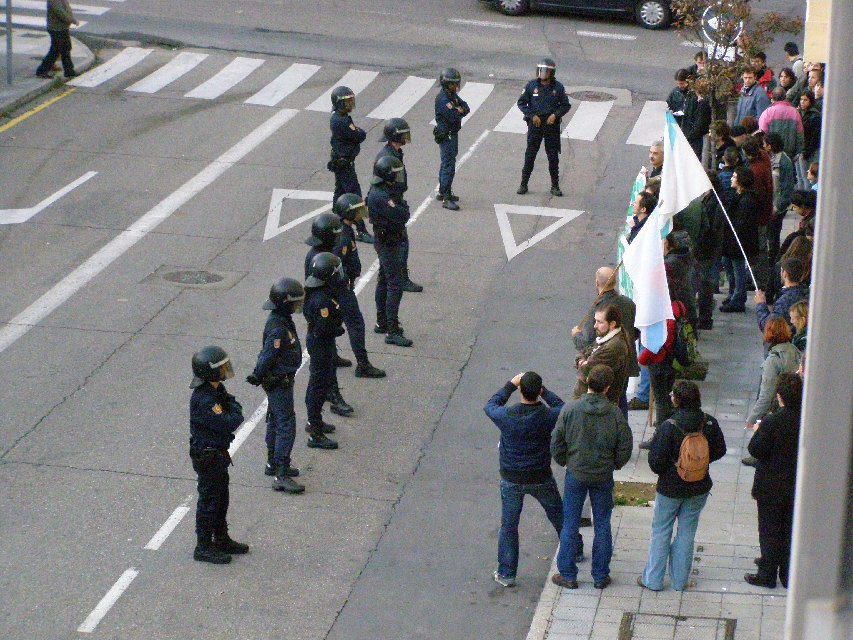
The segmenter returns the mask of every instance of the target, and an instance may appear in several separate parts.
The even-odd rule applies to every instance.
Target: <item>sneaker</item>
[[[435,200],[443,202],[445,199],[445,194],[442,192],[438,192],[436,195]]]
[[[562,197],[563,193],[559,186],[555,185],[551,187],[550,192],[552,196],[558,197]]]
[[[612,582],[611,576],[607,576],[601,580],[594,582],[594,588],[599,590],[604,589],[609,586]]]
[[[507,577],[501,576],[496,569],[493,573],[493,577],[495,581],[502,586],[508,588],[514,587],[516,581],[514,577]]]
[[[456,211],[460,210],[460,206],[456,202],[449,199],[445,197],[442,207],[447,210]]]
[[[523,195],[528,193],[528,185],[525,183],[521,183],[521,184],[517,190],[516,193],[520,195]]]
[[[578,589],[578,583],[576,579],[571,580],[563,577],[560,573],[556,573],[551,576],[551,581],[558,586],[568,589]]]
[[[330,439],[323,434],[311,434],[308,439],[307,446],[310,448],[315,448],[327,450],[334,450],[338,449],[338,445],[337,441]]]
[[[634,397],[629,401],[628,406],[628,410],[649,410],[649,405],[647,401],[645,402],[636,397]]]
[[[230,555],[217,549],[211,545],[204,545],[198,544],[195,549],[193,556],[194,560],[202,562],[207,562],[213,564],[226,564],[230,563],[232,559]]]
[[[649,587],[643,582],[642,575],[639,575],[636,580],[637,585],[644,589],[651,591],[656,591],[654,592],[661,591],[658,589],[652,589]]]
[[[229,555],[240,555],[248,553],[249,549],[249,545],[235,541],[227,534],[223,536],[214,538],[213,546],[218,550]]]

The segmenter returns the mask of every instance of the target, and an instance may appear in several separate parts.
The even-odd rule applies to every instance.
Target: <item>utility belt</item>
[[[268,393],[277,388],[282,387],[289,387],[294,385],[294,374],[283,373],[276,375],[267,375],[261,382],[261,387]]]
[[[333,172],[336,171],[344,170],[354,165],[354,159],[342,156],[338,156],[333,153],[329,162],[327,165],[327,169]]]
[[[211,447],[203,448],[190,448],[190,458],[202,468],[209,468],[218,463],[227,466],[234,465],[228,450]]]
[[[433,133],[434,139],[437,144],[441,144],[446,141],[452,138],[458,134],[457,132],[450,131],[441,125],[438,124],[433,127]]]

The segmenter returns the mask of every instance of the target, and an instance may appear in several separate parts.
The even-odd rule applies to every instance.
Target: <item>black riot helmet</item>
[[[345,114],[353,111],[355,107],[355,93],[349,88],[345,86],[338,86],[333,89],[331,93],[331,100],[333,111],[341,112]]]
[[[451,90],[454,92],[458,91],[459,87],[461,84],[461,74],[457,69],[449,67],[443,70],[439,78],[440,85],[446,90],[449,90],[452,84],[455,87]]]
[[[343,193],[335,202],[333,208],[333,212],[342,219],[351,222],[358,222],[366,217],[367,208],[365,203],[361,196],[353,193]]]
[[[329,252],[324,252],[317,254],[313,259],[309,271],[309,275],[305,283],[305,288],[317,288],[329,285],[341,284],[345,281],[342,267],[342,263],[339,257]]]
[[[411,133],[409,125],[405,119],[401,118],[390,118],[385,124],[383,130],[383,140],[403,144],[411,142]]]
[[[304,301],[305,293],[303,286],[299,281],[291,278],[282,278],[272,285],[269,295],[269,299],[263,304],[263,309],[268,310],[278,310],[293,314],[299,312]]]
[[[542,58],[537,65],[537,79],[544,80],[553,79],[555,76],[556,64],[554,60],[550,58]]]
[[[196,352],[192,357],[191,365],[194,376],[190,384],[190,388],[196,388],[209,381],[222,381],[234,376],[234,371],[229,356],[220,346],[207,346]]]
[[[392,184],[393,183],[402,183],[404,180],[404,166],[401,160],[395,156],[385,155],[376,160],[373,170],[374,175],[370,184],[377,185],[384,183]]]
[[[322,213],[313,220],[311,228],[311,235],[305,242],[311,246],[317,247],[321,246],[332,247],[335,243],[339,235],[342,231],[342,225],[340,217],[333,213]]]

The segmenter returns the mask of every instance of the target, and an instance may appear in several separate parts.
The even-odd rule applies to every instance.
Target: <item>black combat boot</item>
[[[335,385],[329,391],[325,400],[330,404],[331,411],[336,414],[341,416],[348,417],[354,413],[354,408],[347,403],[342,397],[339,386]]]
[[[556,197],[562,197],[563,193],[559,186],[559,184],[555,183],[553,183],[550,190],[551,195],[555,196]]]
[[[337,354],[335,356],[334,366],[337,368],[346,368],[352,366],[352,361],[348,359],[342,357]]]
[[[227,531],[218,534],[214,534],[213,539],[213,546],[219,551],[231,555],[240,555],[248,553],[249,549],[249,545],[232,540]]]
[[[529,190],[528,185],[529,176],[523,175],[521,181],[520,185],[516,193],[520,195],[527,194]]]
[[[337,441],[330,439],[323,433],[325,424],[322,424],[318,426],[312,425],[309,422],[310,433],[307,445],[310,448],[315,448],[327,450],[334,450],[338,448],[338,445]]]
[[[275,472],[274,455],[274,449],[268,449],[267,456],[267,460],[264,472],[266,476],[274,476]]]
[[[410,347],[413,345],[413,341],[404,336],[401,326],[398,323],[392,326],[390,324],[388,328],[388,333],[385,339],[385,343],[387,344],[404,347]]]
[[[324,434],[335,433],[336,429],[335,425],[323,421],[321,424],[322,431]],[[313,427],[310,422],[307,422],[305,426],[305,431],[310,434],[313,430]]]
[[[212,542],[210,535],[199,535],[197,545],[194,551],[193,558],[197,561],[206,562],[214,564],[226,564],[231,562],[231,556],[215,547]]]
[[[373,366],[365,355],[363,359],[358,360],[354,373],[355,377],[372,378],[382,378],[386,376],[385,371]]]
[[[448,210],[455,211],[461,210],[459,206],[456,201],[452,200],[446,195],[442,207]]]
[[[303,493],[305,489],[304,485],[301,484],[292,479],[289,473],[290,469],[288,465],[278,465],[272,484],[272,488],[277,491],[282,491],[287,493],[296,494]]]
[[[402,289],[406,292],[423,292],[423,286],[412,281],[409,277],[409,273],[407,268],[404,268],[402,273],[403,277],[403,285]]]
[[[448,191],[445,195],[445,199],[450,200],[454,202],[458,202],[459,201],[459,197],[455,195],[452,191],[453,190],[448,190]]]

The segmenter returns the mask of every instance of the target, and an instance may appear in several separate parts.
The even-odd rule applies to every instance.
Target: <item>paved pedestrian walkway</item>
[[[711,365],[706,380],[700,383],[704,410],[717,417],[727,442],[728,454],[710,467],[714,485],[697,531],[692,586],[685,592],[644,590],[635,583],[646,562],[653,509],[649,507],[616,507],[613,516],[614,554],[611,566],[613,585],[603,590],[593,589],[588,560],[580,565],[579,590],[564,590],[547,581],[527,640],[759,640],[777,640],[783,636],[786,591],[780,587],[774,590],[753,587],[744,581],[743,574],[756,570],[752,560],[759,555],[756,506],[750,494],[755,469],[740,464],[752,432],[745,430],[746,416],[757,391],[763,354],[761,339],[751,299],[746,314],[714,314],[715,330],[701,333],[700,351]],[[616,475],[617,480],[655,483],[656,477],[647,464],[647,452],[636,449],[636,445],[646,437],[646,411],[631,411],[630,420],[635,442],[635,454],[629,463]],[[586,530],[587,541],[592,537],[590,528]]]

